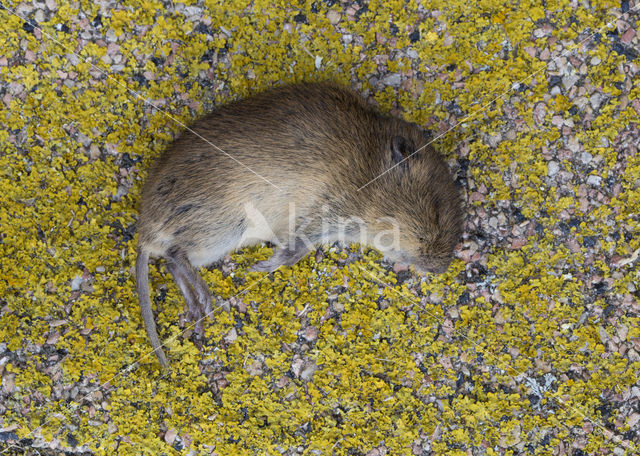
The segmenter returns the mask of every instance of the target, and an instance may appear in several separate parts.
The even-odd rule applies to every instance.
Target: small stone
[[[305,329],[303,336],[306,341],[311,342],[312,342],[316,340],[320,331],[314,326],[310,326]]]
[[[53,345],[57,342],[60,336],[60,333],[57,331],[52,331],[47,338],[46,343],[46,344]]]
[[[577,138],[575,137],[571,137],[568,141],[567,143],[567,147],[571,152],[576,153],[578,152],[580,148],[580,144]]]
[[[305,381],[308,382],[312,380],[314,374],[317,369],[317,364],[316,366],[315,362],[311,361],[312,362],[308,362],[300,374],[300,378]]]
[[[15,373],[5,373],[5,374],[2,378],[2,390],[7,394],[12,394],[15,390]]]
[[[201,7],[195,6],[187,6],[184,11],[184,14],[190,18],[199,18],[203,16],[203,11]]]
[[[259,376],[263,374],[263,371],[261,362],[257,360],[252,361],[254,362],[248,363],[245,367],[245,369],[249,375],[255,376]]]
[[[341,14],[337,11],[335,10],[331,10],[327,13],[327,17],[329,21],[332,25],[336,25],[340,22],[341,18]]]
[[[298,358],[292,362],[291,370],[295,377],[300,378],[301,373],[304,365],[304,361],[302,359]]]
[[[76,276],[71,282],[71,289],[72,291],[76,291],[80,289],[80,286],[83,280],[81,276]]]
[[[89,156],[91,160],[95,160],[99,158],[100,154],[100,149],[98,145],[96,144],[91,144],[89,151]],[[104,267],[105,266],[101,266],[103,269],[102,271],[98,271],[96,267],[96,271],[100,272],[104,272]]]
[[[407,56],[412,59],[417,59],[419,56],[418,52],[416,50],[412,49],[408,49],[406,53],[407,53]]]
[[[107,49],[106,54],[111,57],[114,58],[118,53],[120,49],[120,45],[119,45],[115,43],[110,43],[107,45]]]
[[[387,455],[387,448],[384,446],[380,446],[382,447],[374,448],[365,455],[367,456],[383,456]]]
[[[278,380],[277,385],[278,388],[282,388],[286,386],[289,382],[289,378],[287,376],[283,376]]]
[[[35,13],[34,17],[37,23],[41,23],[45,21],[45,14],[43,10],[39,9],[35,12]]]
[[[545,36],[545,30],[542,28],[538,28],[534,30],[533,33],[536,38],[541,38],[541,37]]]
[[[617,331],[617,335],[620,340],[622,341],[626,341],[629,329],[626,325],[621,325],[618,329]]]
[[[342,37],[343,42],[346,44],[350,44],[353,40],[353,36],[350,34],[344,34]]]
[[[593,186],[600,186],[602,179],[600,176],[592,175],[590,175],[587,179],[587,184]]]
[[[588,102],[588,99],[585,97],[581,96],[574,99],[574,104],[577,110],[584,110],[584,109]]]
[[[544,103],[539,103],[534,107],[533,112],[534,121],[538,124],[542,124],[544,121],[546,113],[546,107]]]
[[[604,345],[609,340],[609,336],[605,329],[602,327],[599,328],[599,334],[600,340]]]
[[[580,156],[580,159],[583,164],[585,164],[585,165],[590,163],[592,159],[593,158],[591,154],[587,152],[583,152]]]
[[[626,32],[620,37],[620,41],[626,44],[630,44],[636,34],[636,31],[632,28],[630,28],[626,30]]]
[[[594,66],[600,64],[601,62],[601,61],[600,57],[596,56],[593,56],[590,61],[590,64]]]
[[[235,328],[231,328],[228,332],[224,337],[225,342],[228,343],[233,343],[237,338],[237,332]]]
[[[554,161],[550,161],[548,164],[548,170],[547,175],[550,177],[554,176],[559,170],[559,165],[558,163]]]
[[[512,447],[519,443],[522,439],[521,434],[521,426],[517,425],[507,434],[505,433],[501,435],[498,442],[498,446],[502,448],[507,448]]]
[[[510,247],[513,250],[518,250],[520,249],[527,244],[527,239],[525,238],[518,238],[513,240],[512,241]]]
[[[177,432],[174,428],[170,428],[165,434],[164,438],[165,442],[172,446],[175,441],[177,436]]]
[[[633,429],[640,421],[640,413],[632,413],[629,417],[627,423],[628,426]]]
[[[591,94],[590,101],[591,105],[594,110],[597,110],[601,104],[602,100],[602,96],[599,92],[595,92],[592,96]]]
[[[77,136],[77,139],[83,146],[88,147],[91,143],[91,139],[86,135],[80,132],[79,132]]]
[[[25,52],[25,60],[28,62],[35,62],[36,58],[36,54],[32,51],[28,49]]]
[[[116,42],[117,40],[118,39],[114,29],[108,29],[105,35],[106,40],[109,42]]]
[[[401,84],[401,75],[398,73],[391,73],[383,78],[382,81],[385,85],[397,87]]]
[[[579,80],[579,76],[575,74],[571,74],[563,77],[562,82],[563,87],[567,90],[568,90],[575,85],[575,83]]]
[[[502,137],[500,133],[495,133],[497,134],[490,134],[487,139],[487,142],[490,147],[495,148],[496,148],[501,141]]]

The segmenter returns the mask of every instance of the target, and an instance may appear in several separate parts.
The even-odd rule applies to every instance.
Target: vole
[[[413,264],[419,270],[440,273],[447,269],[461,231],[461,201],[445,161],[427,143],[426,135],[416,125],[379,113],[351,89],[330,83],[307,83],[282,86],[223,106],[197,121],[166,150],[152,167],[142,190],[138,227],[137,287],[142,315],[150,341],[161,364],[168,366],[156,329],[149,296],[148,273],[148,256],[164,257],[166,265],[186,299],[189,317],[198,322],[196,330],[201,331],[201,318],[211,312],[211,299],[208,287],[194,268],[209,265],[237,248],[267,241],[276,245],[274,256],[253,266],[253,270],[272,271],[282,265],[293,265],[306,255],[313,245],[337,241],[366,243],[379,248],[389,259]]]

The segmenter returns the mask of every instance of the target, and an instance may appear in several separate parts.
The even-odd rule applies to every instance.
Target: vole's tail
[[[136,284],[140,307],[142,316],[149,339],[156,355],[159,361],[163,367],[168,367],[168,362],[157,333],[156,327],[150,301],[148,277],[148,267],[149,253],[141,248],[139,248],[136,263]]]

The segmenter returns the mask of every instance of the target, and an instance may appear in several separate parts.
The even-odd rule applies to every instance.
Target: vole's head
[[[411,137],[393,136],[389,142],[386,161],[384,169],[393,168],[373,183],[368,195],[374,200],[374,209],[367,217],[372,236],[369,236],[369,242],[392,260],[414,265],[419,271],[439,273],[445,272],[453,256],[453,251],[461,235],[462,222],[461,203],[456,187],[445,163],[432,148],[424,148],[411,157],[410,155],[417,150]]]

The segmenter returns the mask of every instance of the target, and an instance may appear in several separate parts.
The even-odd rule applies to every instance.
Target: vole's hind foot
[[[196,281],[194,288],[197,298],[198,306],[200,310],[200,315],[199,319],[201,319],[208,315],[209,320],[213,318],[212,305],[212,299],[208,288],[201,277],[194,270],[194,278]],[[202,325],[201,320],[200,323],[200,328]],[[198,331],[202,334],[204,332]]]
[[[204,298],[209,300],[207,301],[203,301],[202,297],[197,294],[193,289],[189,289],[193,298],[191,299],[185,297],[187,305],[187,319],[194,323],[194,332],[200,336],[204,336],[203,321],[206,316],[212,319],[210,300],[208,295]]]
[[[289,266],[294,265],[308,253],[310,249],[303,241],[296,239],[294,244],[294,248],[286,247],[278,247],[275,252],[269,259],[261,261],[253,265],[250,269],[250,271],[272,272],[284,265]]]
[[[204,334],[202,319],[207,315],[212,318],[211,296],[208,287],[200,275],[194,270],[187,257],[186,252],[178,247],[173,247],[167,252],[166,259],[167,268],[173,276],[181,291],[185,298],[187,305],[187,318],[195,323],[194,331],[201,335]]]
[[[204,316],[199,314],[194,315],[192,314],[191,320],[195,322],[194,327],[194,332],[200,336],[204,336],[204,332],[202,320],[203,320]]]

